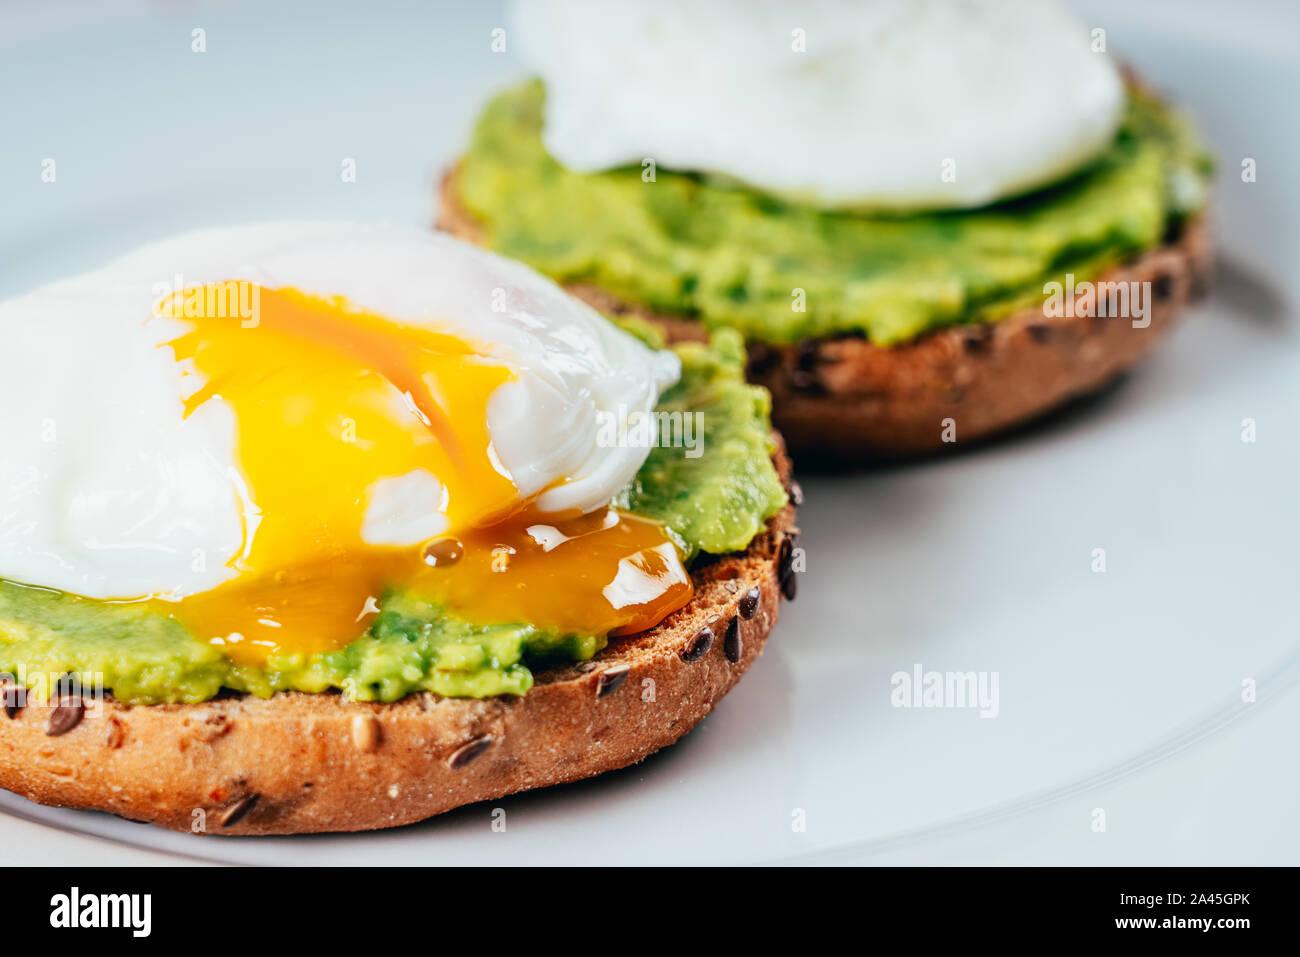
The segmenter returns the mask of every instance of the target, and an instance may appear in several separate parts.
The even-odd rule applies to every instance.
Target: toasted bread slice
[[[949,327],[897,346],[880,346],[854,336],[812,340],[790,346],[750,345],[748,378],[772,392],[774,425],[785,435],[792,453],[830,453],[842,459],[895,458],[962,446],[1028,422],[1073,399],[1099,389],[1141,361],[1166,336],[1186,301],[1204,286],[1213,263],[1208,230],[1204,216],[1189,220],[1178,236],[1097,278],[1096,283],[1150,282],[1149,324],[1139,329],[1123,318],[1048,317],[1036,306],[993,322]],[[671,341],[705,338],[704,326],[686,317],[657,314],[589,284],[571,284],[567,290],[609,315],[637,315],[659,326]],[[484,228],[459,201],[454,168],[443,177],[438,227],[469,241],[482,244]]]
[[[613,640],[594,659],[541,671],[528,694],[475,700],[417,693],[392,704],[356,702],[335,693],[280,693],[268,699],[236,694],[193,705],[124,705],[110,698],[91,707],[73,699],[58,707],[32,702],[0,718],[0,786],[42,804],[104,811],[177,830],[226,835],[278,834],[375,829],[412,823],[460,806],[587,777],[632,764],[681,738],[705,716],[759,656],[778,615],[780,597],[793,597],[797,573],[792,567],[795,507],[788,502],[744,552],[712,558],[692,571],[696,592],[690,603],[647,632]],[[783,480],[790,486],[789,461],[781,450],[774,457]]]

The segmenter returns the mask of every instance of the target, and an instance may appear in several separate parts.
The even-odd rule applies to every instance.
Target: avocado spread
[[[606,645],[605,635],[562,634],[523,622],[487,624],[466,622],[415,596],[391,592],[380,601],[380,611],[365,634],[336,652],[274,656],[262,667],[239,666],[213,645],[190,635],[176,619],[133,604],[104,602],[0,580],[0,669],[27,685],[52,687],[61,675],[76,674],[84,687],[102,686],[126,703],[199,702],[226,688],[265,697],[282,690],[318,692],[336,688],[359,700],[393,701],[418,690],[450,696],[476,697],[526,693],[534,681],[530,669],[551,662],[589,659]],[[686,556],[742,550],[785,501],[785,492],[771,462],[768,393],[743,382],[743,346],[737,333],[723,331],[710,343],[677,347],[683,362],[683,379],[663,396],[655,426],[661,430],[674,427],[673,412],[694,413],[704,432],[691,443],[703,454],[691,455],[668,435],[659,435],[647,461],[616,504],[664,523]],[[655,342],[653,332],[634,327],[632,331]]]
[[[751,340],[777,344],[842,335],[862,335],[879,344],[897,344],[946,325],[995,321],[1028,302],[1041,301],[1044,283],[1071,273],[1080,281],[1161,242],[1204,202],[1211,163],[1183,118],[1137,90],[1130,93],[1126,117],[1111,146],[1086,168],[1050,188],[976,210],[908,215],[828,212],[711,178],[637,166],[590,174],[571,173],[548,154],[541,139],[545,95],[540,81],[503,92],[488,104],[477,125],[457,176],[460,202],[483,223],[487,246],[565,282],[589,282],[658,312],[695,317],[711,328],[733,326]]]

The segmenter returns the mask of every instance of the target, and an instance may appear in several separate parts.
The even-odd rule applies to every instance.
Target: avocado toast
[[[0,463],[0,694],[0,786],[46,804],[102,810],[171,828],[211,834],[264,834],[367,829],[409,823],[463,804],[624,767],[682,736],[711,709],[757,657],[800,568],[788,461],[770,423],[767,393],[743,380],[743,345],[733,331],[670,349],[643,323],[620,329],[530,270],[439,234],[387,224],[288,222],[204,231],[151,245],[102,269],[0,304],[0,321],[20,362],[54,337],[66,344],[66,361],[47,388],[13,361],[5,370],[8,457]],[[161,294],[148,280],[176,272],[200,277]]]

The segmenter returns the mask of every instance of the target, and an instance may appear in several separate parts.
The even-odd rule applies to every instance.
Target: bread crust
[[[785,435],[792,453],[830,454],[841,460],[896,458],[962,447],[1032,420],[1076,398],[1102,388],[1145,358],[1173,327],[1183,306],[1207,284],[1213,257],[1206,218],[1203,214],[1188,221],[1176,237],[1095,279],[1096,283],[1150,282],[1149,325],[1136,329],[1128,319],[1048,316],[1036,305],[994,322],[948,327],[899,345],[881,346],[859,337],[843,336],[780,346],[750,343],[747,377],[772,392],[774,425]],[[671,342],[705,337],[704,326],[686,317],[658,314],[591,284],[568,284],[568,291],[607,314],[640,316],[661,327]],[[482,245],[484,228],[459,201],[454,167],[443,176],[438,227],[466,240]]]
[[[729,691],[759,655],[778,616],[781,591],[793,592],[791,550],[797,535],[794,504],[785,505],[744,552],[714,558],[692,572],[696,593],[691,602],[649,631],[612,641],[596,658],[539,672],[528,694],[475,700],[417,693],[392,704],[353,702],[336,693],[279,693],[268,699],[236,694],[193,705],[125,705],[109,697],[82,713],[69,729],[51,735],[70,722],[49,706],[31,703],[0,721],[0,786],[41,804],[103,811],[177,830],[223,835],[257,835],[366,830],[412,823],[463,805],[589,777],[632,764],[685,735]],[[789,461],[779,448],[773,459],[789,488]]]

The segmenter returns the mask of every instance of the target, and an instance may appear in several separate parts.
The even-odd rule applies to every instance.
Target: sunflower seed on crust
[[[711,627],[705,626],[700,629],[686,644],[683,648],[680,655],[684,661],[693,662],[703,657],[711,648],[715,639],[715,635]]]
[[[723,645],[725,657],[732,663],[736,663],[740,661],[743,655],[743,641],[741,633],[740,616],[732,618],[725,631]]]
[[[17,684],[10,675],[5,675],[0,681],[0,696],[6,716],[12,719],[26,706],[27,689],[25,686]]]
[[[605,669],[599,676],[596,687],[596,698],[602,698],[613,693],[623,684],[631,670],[630,665],[624,664]]]
[[[220,826],[224,828],[230,827],[236,824],[250,813],[257,804],[260,797],[257,793],[245,795],[224,811],[219,820]]]
[[[84,712],[84,705],[80,696],[66,695],[60,697],[50,716],[45,733],[49,736],[59,736],[66,733],[74,728],[81,722]]]
[[[490,735],[484,735],[471,740],[453,753],[447,761],[448,768],[454,770],[464,767],[476,758],[492,744],[493,740]]]

